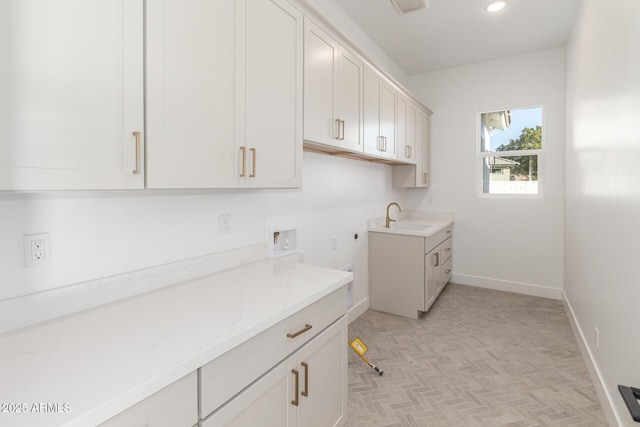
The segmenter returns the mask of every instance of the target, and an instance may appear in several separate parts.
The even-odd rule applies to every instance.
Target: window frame
[[[546,145],[546,109],[544,103],[532,103],[534,104],[505,106],[496,108],[486,108],[479,110],[477,114],[476,133],[476,190],[478,198],[513,199],[542,199],[544,194],[544,148]],[[530,109],[533,108],[541,108],[542,148],[534,150],[491,151],[482,152],[482,130],[481,126],[482,122],[481,118],[482,114],[510,110],[508,111]],[[507,158],[512,157],[526,156],[533,155],[537,156],[537,174],[538,190],[536,194],[518,193],[484,193],[483,165],[484,159],[488,157],[503,157]]]

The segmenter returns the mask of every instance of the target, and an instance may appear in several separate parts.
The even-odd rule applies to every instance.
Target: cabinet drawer
[[[197,408],[197,377],[195,371],[161,390],[139,403],[103,423],[99,427],[127,427],[136,426],[159,427],[189,427],[197,424],[198,417]]]
[[[453,229],[453,225],[452,224],[448,226],[441,231],[442,236],[441,239],[444,240],[452,236]]]
[[[442,243],[441,252],[441,257],[443,262],[445,262],[451,258],[452,256],[452,238],[448,238]]]
[[[447,259],[442,265],[442,282],[443,286],[447,283],[448,283],[451,278],[452,272],[452,258]]]
[[[312,304],[205,365],[200,370],[200,389],[202,416],[207,416],[271,368],[324,329],[346,312],[347,300],[347,293],[346,286],[344,286]],[[287,333],[293,336],[288,338]]]

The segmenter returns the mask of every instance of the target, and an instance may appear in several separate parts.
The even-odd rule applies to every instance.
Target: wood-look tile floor
[[[349,414],[347,427],[395,426],[466,426],[607,426],[606,421],[561,301],[552,300],[466,286],[449,284],[427,314],[416,320],[369,310],[349,325],[349,339],[361,338],[369,348],[366,357],[385,372],[380,377],[349,348]]]

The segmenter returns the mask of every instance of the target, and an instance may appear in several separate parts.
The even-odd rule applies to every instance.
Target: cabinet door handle
[[[383,147],[382,150],[384,152],[388,151],[387,150],[387,140],[386,136],[382,136]]]
[[[298,331],[294,333],[287,333],[287,337],[292,339],[306,332],[312,328],[312,325],[308,324],[306,324],[305,327]]]
[[[448,269],[444,271],[446,272],[444,273],[448,274],[452,271],[449,269]]]
[[[335,120],[336,124],[336,128],[335,135],[336,135],[334,139],[339,140],[340,138],[340,124],[341,120],[336,118]]]
[[[243,146],[239,148],[242,154],[242,171],[240,175],[238,176],[242,177],[246,177],[246,147]]]
[[[428,183],[428,175],[425,171],[425,173],[423,173],[423,182],[424,184]]]
[[[250,150],[252,154],[252,175],[251,173],[250,177],[255,177],[256,175],[256,163],[257,163],[256,159],[256,155],[257,149],[255,148],[251,148]]]
[[[444,233],[449,234],[453,233],[452,232],[452,230],[448,230]]]
[[[301,362],[301,365],[305,368],[304,385],[304,391],[300,393],[303,396],[308,397],[309,395],[308,390],[309,390],[308,386],[309,366],[306,362]]]
[[[135,138],[135,169],[131,172],[134,174],[140,174],[140,160],[141,138],[141,132],[139,131],[135,131],[132,133]]]
[[[345,122],[344,120],[340,120],[341,127],[340,138],[338,139],[343,140],[344,140],[345,128]]]
[[[292,369],[292,373],[294,374],[295,378],[295,397],[291,402],[292,405],[297,406],[299,405],[298,399],[299,397],[299,387],[298,383],[299,381],[299,373],[296,369]]]
[[[405,157],[407,158],[411,158],[411,148],[413,147],[409,146],[405,146]]]
[[[436,265],[435,263],[434,267],[438,267],[440,264],[440,253],[438,252],[434,254],[436,259]]]
[[[450,252],[451,250],[451,248],[445,248],[446,253],[447,252]]]

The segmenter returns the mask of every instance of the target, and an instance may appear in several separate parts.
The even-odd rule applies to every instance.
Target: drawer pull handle
[[[448,274],[452,271],[450,269],[446,269],[445,272],[447,274]]]
[[[298,399],[299,395],[299,387],[298,383],[299,377],[299,373],[296,369],[292,369],[292,373],[294,374],[295,378],[295,398],[291,402],[292,405],[297,406],[299,405]]]
[[[300,393],[303,396],[308,397],[308,381],[309,369],[309,365],[305,362],[301,362],[301,365],[305,368],[304,385],[304,391]]]
[[[450,252],[451,250],[451,248],[445,248],[446,253],[447,252]]]
[[[312,328],[312,325],[308,324],[306,324],[304,328],[292,334],[293,333],[287,333],[287,337],[292,339],[304,333]]]
[[[448,230],[447,229],[446,234],[448,234],[452,233],[452,230]]]

